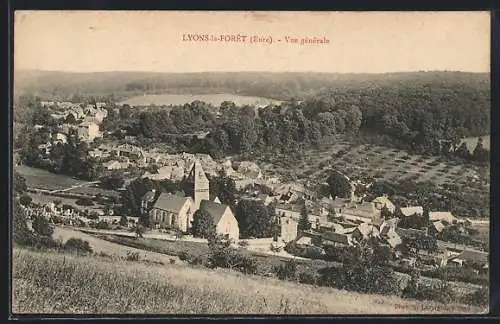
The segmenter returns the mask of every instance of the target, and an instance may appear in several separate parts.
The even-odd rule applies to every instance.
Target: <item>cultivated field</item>
[[[391,296],[367,295],[328,288],[322,288],[265,278],[249,276],[225,270],[212,270],[192,268],[176,264],[158,265],[127,261],[117,261],[103,257],[89,256],[80,256],[47,252],[35,252],[14,248],[13,255],[12,310],[14,314],[54,313],[107,314],[274,314],[404,314],[449,313],[459,314],[484,313],[483,309],[464,305],[406,300]]]
[[[380,180],[398,181],[405,180],[412,180],[416,182],[424,182],[429,181],[438,185],[447,184],[470,184],[471,179],[481,180],[481,175],[477,166],[467,165],[445,160],[438,157],[427,157],[419,155],[410,155],[403,151],[375,145],[354,145],[340,141],[330,146],[327,150],[309,150],[299,157],[285,159],[281,156],[276,154],[260,159],[263,170],[275,174],[287,170],[293,172],[298,179],[304,178],[325,181],[323,171],[332,167],[340,170],[347,175],[351,177],[367,176]],[[483,176],[484,180],[488,178]]]
[[[154,105],[158,106],[167,105],[183,105],[198,100],[218,107],[222,102],[227,101],[233,102],[238,106],[251,105],[262,106],[266,106],[273,103],[278,105],[280,101],[260,97],[244,96],[229,94],[211,94],[189,95],[163,94],[161,95],[147,95],[134,97],[118,103],[120,105],[127,104],[131,106],[147,106]]]

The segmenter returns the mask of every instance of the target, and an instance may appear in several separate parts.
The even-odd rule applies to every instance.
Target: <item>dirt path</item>
[[[147,251],[140,249],[125,246],[107,241],[85,233],[69,228],[55,227],[53,235],[54,239],[60,239],[64,242],[71,238],[79,238],[88,241],[94,252],[98,253],[102,252],[111,256],[118,257],[126,257],[129,251],[139,253],[140,259],[164,263],[165,264],[169,263],[171,259],[174,259],[176,263],[183,263],[178,257]]]

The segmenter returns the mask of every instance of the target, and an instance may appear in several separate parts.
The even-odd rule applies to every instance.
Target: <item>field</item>
[[[74,186],[86,184],[87,182],[85,181],[74,179],[68,176],[55,174],[45,170],[21,165],[22,166],[17,166],[13,169],[20,174],[25,177],[27,186],[31,188],[34,188],[50,190],[59,190],[68,188]]]
[[[131,106],[144,106],[157,105],[155,106],[170,105],[183,105],[198,100],[217,107],[224,101],[229,101],[234,103],[238,106],[249,105],[261,105],[266,106],[272,103],[279,104],[279,101],[260,97],[244,96],[229,94],[211,94],[189,95],[161,94],[163,95],[147,95],[134,97],[118,103],[118,105],[122,105],[127,104]]]
[[[274,154],[259,158],[261,164],[264,170],[272,174],[280,173],[284,170],[291,170],[298,179],[304,178],[324,181],[324,170],[333,167],[340,170],[347,175],[354,178],[366,176],[381,180],[397,181],[406,180],[412,180],[416,182],[422,182],[429,181],[438,185],[447,184],[470,184],[471,179],[481,179],[489,182],[489,175],[480,175],[486,170],[481,170],[476,166],[463,164],[456,162],[444,160],[434,156],[430,157],[418,155],[410,155],[401,150],[368,144],[362,145],[354,145],[344,141],[339,136],[339,141],[323,150],[307,150],[299,157],[285,159],[282,155]]]
[[[14,314],[59,313],[102,314],[276,314],[414,314],[435,313],[474,314],[486,312],[480,308],[456,304],[445,304],[400,299],[392,296],[366,295],[327,288],[322,288],[265,278],[249,276],[225,270],[210,270],[193,268],[175,264],[159,265],[128,261],[118,261],[103,257],[91,256],[80,256],[47,252],[36,252],[14,248],[13,255],[12,310]]]
[[[45,170],[22,165],[14,167],[14,170],[20,174],[26,179],[26,183],[29,188],[33,188],[45,190],[64,190],[65,193],[74,194],[95,195],[99,194],[110,197],[118,197],[119,193],[115,191],[102,189],[97,187],[97,184],[81,180],[71,178],[70,176],[55,174]],[[58,197],[53,199],[60,199]]]

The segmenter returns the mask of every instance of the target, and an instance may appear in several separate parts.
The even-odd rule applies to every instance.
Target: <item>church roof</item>
[[[187,197],[183,197],[173,194],[166,193],[162,192],[154,204],[153,208],[163,209],[162,210],[173,212],[179,212],[189,198]]]

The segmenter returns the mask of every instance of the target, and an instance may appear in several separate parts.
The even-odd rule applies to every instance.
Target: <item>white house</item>
[[[237,221],[231,209],[227,205],[207,200],[202,200],[200,204],[200,209],[204,210],[212,216],[213,220],[216,225],[216,231],[221,234],[228,235],[232,239],[236,241],[239,239],[239,226]]]

